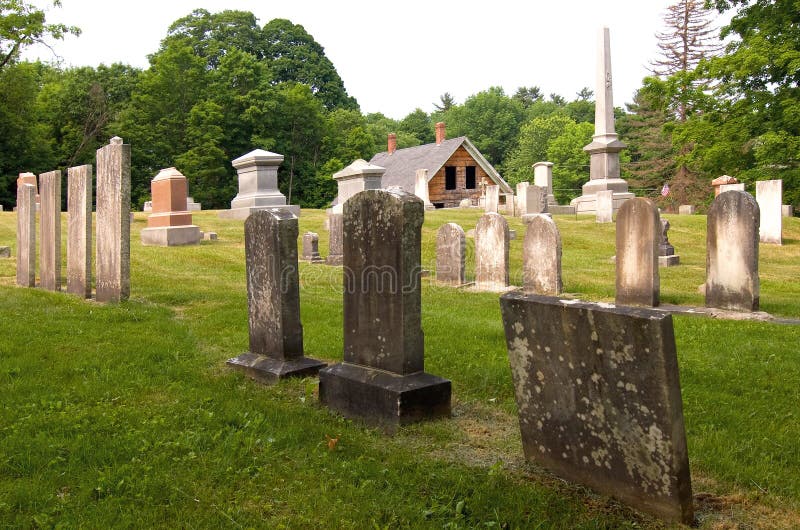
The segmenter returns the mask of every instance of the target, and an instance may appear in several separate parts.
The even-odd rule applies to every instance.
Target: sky
[[[610,29],[614,100],[616,107],[631,101],[647,72],[647,64],[657,56],[656,32],[663,30],[663,14],[675,0],[517,0],[494,0],[479,2],[440,0],[369,1],[251,0],[139,0],[127,2],[88,0],[62,0],[62,6],[53,8],[47,0],[32,0],[33,4],[47,8],[47,21],[79,26],[83,34],[52,43],[64,66],[91,66],[120,62],[147,69],[148,55],[156,52],[171,23],[199,7],[214,12],[231,9],[254,12],[262,26],[274,18],[285,18],[303,26],[323,48],[342,78],[349,94],[357,99],[363,113],[379,112],[398,120],[418,107],[430,113],[442,94],[449,91],[457,103],[492,86],[502,86],[510,96],[521,86],[538,86],[546,96],[554,92],[571,101],[584,86],[594,90],[598,30],[606,25]],[[25,59],[56,60],[51,50],[41,46],[28,49]]]

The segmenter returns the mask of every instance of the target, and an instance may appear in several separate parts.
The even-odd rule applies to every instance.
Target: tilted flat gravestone
[[[613,222],[613,191],[609,190],[605,190],[596,192],[596,223],[609,223]]]
[[[523,449],[527,459],[543,466],[564,479],[585,485],[618,498],[636,508],[669,520],[690,524],[693,520],[692,495],[672,316],[645,308],[619,307],[511,292],[500,298],[508,352],[518,409]]]
[[[92,207],[93,173],[91,164],[68,168],[68,184],[67,199],[68,219],[67,242],[67,292],[85,298],[91,298],[92,290],[91,284],[92,244]]]
[[[249,337],[249,352],[228,360],[226,364],[241,370],[262,383],[273,384],[286,377],[314,375],[327,364],[304,356],[303,343],[303,331],[300,316],[300,303],[297,247],[298,227],[298,218],[285,207],[262,210],[255,210],[245,222],[245,244],[247,279]]]
[[[321,257],[318,250],[319,242],[319,237],[317,233],[311,231],[304,233],[302,243],[303,252],[301,260],[313,263],[323,262],[324,261]]]
[[[475,229],[475,250],[476,270],[475,289],[489,291],[502,291],[507,289],[509,285],[509,260],[510,236],[507,222],[502,215],[490,212],[480,218]]]
[[[423,202],[414,195],[402,191],[368,190],[355,195],[344,204],[344,362],[320,370],[319,396],[322,403],[347,417],[356,418],[394,430],[400,425],[450,414],[451,381],[424,372],[424,340],[421,325],[421,228],[424,216]]]
[[[554,296],[560,294],[562,289],[561,262],[562,248],[560,234],[554,221],[550,217],[543,215],[536,215],[529,221],[523,244],[523,288],[526,293]]]
[[[457,223],[448,223],[439,228],[437,235],[436,250],[436,282],[457,286],[465,284],[465,271],[466,237],[462,228]]]
[[[39,175],[40,185],[40,257],[39,261],[40,269],[40,287],[47,290],[61,291],[61,171],[57,170]]]
[[[658,209],[650,199],[642,198],[635,198],[625,201],[618,212],[616,226],[616,304],[627,305],[659,306],[660,290],[659,263],[659,244],[662,227]]]
[[[742,191],[728,191],[719,194],[712,203],[707,216],[707,249],[705,295],[705,305],[708,307],[749,312],[758,310],[759,306],[760,287],[758,271],[759,227],[760,214],[758,205],[751,195]]]
[[[761,243],[782,245],[782,180],[756,181],[756,200],[759,206],[760,216],[759,234]]]
[[[329,252],[326,261],[327,265],[337,266],[342,265],[343,261],[343,214],[331,212],[328,217],[329,223]]]
[[[25,287],[35,287],[36,248],[36,221],[35,217],[36,209],[36,189],[33,185],[23,183],[18,185],[17,194],[17,262],[16,279],[17,285]]]
[[[131,190],[130,177],[131,146],[123,143],[122,138],[113,137],[109,144],[97,150],[96,245],[96,302],[117,302],[128,299],[130,292],[130,194]]]

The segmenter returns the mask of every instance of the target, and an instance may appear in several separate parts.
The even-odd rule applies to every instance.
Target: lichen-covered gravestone
[[[17,285],[25,287],[35,287],[36,240],[36,224],[35,220],[36,204],[36,187],[30,184],[18,183],[17,196],[17,262],[16,279]]]
[[[421,228],[424,216],[423,202],[414,195],[402,191],[366,190],[352,197],[344,205],[344,362],[320,370],[319,395],[321,403],[347,417],[357,418],[393,430],[401,425],[429,418],[450,415],[451,381],[424,372],[424,340],[421,325]]]
[[[688,524],[693,521],[692,495],[672,316],[646,308],[620,307],[511,292],[502,296],[500,302],[519,416],[523,448],[526,458],[546,468],[564,479],[585,485],[618,498],[636,508],[666,519]]]
[[[720,193],[712,202],[707,218],[707,250],[705,294],[705,305],[708,307],[749,312],[758,310],[760,287],[758,271],[759,229],[760,214],[758,205],[751,195],[745,192],[736,190]]]
[[[660,238],[662,227],[658,210],[651,200],[644,198],[634,198],[624,202],[617,215],[616,232],[616,304],[658,306],[660,290],[659,265],[658,259]]]
[[[41,198],[40,219],[40,287],[47,290],[60,291],[61,287],[61,171],[58,170],[40,174],[40,194]]]
[[[507,222],[502,215],[495,213],[487,213],[479,219],[475,229],[475,289],[486,291],[502,291],[507,289],[509,285],[509,260],[510,236]]]
[[[297,248],[298,218],[287,208],[271,208],[253,211],[245,222],[245,245],[247,280],[249,339],[249,352],[228,360],[227,364],[235,368],[241,369],[251,377],[266,384],[275,383],[284,378],[294,376],[312,376],[327,364],[304,356],[303,343],[303,332],[300,316],[299,281]]]
[[[562,288],[561,265],[562,246],[560,234],[554,221],[550,217],[542,215],[523,216],[523,220],[528,225],[523,244],[523,288],[526,293],[555,296],[561,293]]]
[[[92,291],[91,283],[92,243],[92,189],[93,177],[91,164],[68,168],[68,181],[67,204],[69,215],[68,219],[67,246],[67,292],[83,298],[90,298]]]
[[[447,223],[440,228],[437,234],[436,251],[436,281],[445,284],[458,286],[465,284],[465,261],[466,237],[462,228],[457,223]]]

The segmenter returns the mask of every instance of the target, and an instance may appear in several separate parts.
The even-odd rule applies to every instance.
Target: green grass
[[[142,247],[138,238],[147,218],[139,212],[133,226],[131,300],[118,305],[99,305],[66,295],[14,287],[15,260],[0,260],[0,527],[323,528],[661,528],[660,522],[579,487],[565,484],[523,460],[497,295],[423,285],[423,316],[427,371],[453,380],[454,417],[409,427],[390,437],[339,417],[316,404],[315,379],[291,380],[266,388],[226,369],[223,361],[247,349],[247,316],[242,222],[219,220],[214,212],[201,212],[194,219],[204,230],[218,232],[220,240],[182,248]],[[792,528],[800,525],[800,384],[800,327],[680,316],[675,323],[691,469],[702,528],[763,526]],[[563,236],[564,290],[590,300],[614,300],[614,225],[597,225],[592,217],[555,217]],[[306,355],[331,361],[342,359],[341,269],[301,263],[302,314]],[[760,246],[761,308],[780,317],[800,318],[800,219],[785,220],[783,247]],[[705,279],[705,216],[670,216],[670,239],[681,256],[681,267],[660,270],[663,302],[702,306],[697,288]],[[479,213],[459,210],[428,212],[423,231],[423,266],[434,269],[436,229],[449,220],[473,229]],[[318,231],[324,255],[327,248],[323,211],[303,211],[299,229]],[[511,243],[512,281],[520,284],[522,223],[509,219],[519,238]],[[15,215],[0,212],[0,245],[15,246]],[[468,240],[468,276],[473,274],[472,240]],[[327,439],[339,439],[332,451]]]

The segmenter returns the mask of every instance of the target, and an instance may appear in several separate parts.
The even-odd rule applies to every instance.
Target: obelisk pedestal
[[[300,216],[300,206],[287,205],[286,197],[278,190],[278,168],[284,159],[284,155],[273,153],[259,148],[232,161],[232,165],[237,171],[238,176],[239,192],[232,201],[230,210],[223,210],[218,213],[220,218],[245,220],[252,212],[273,208],[286,209],[296,216]]]

